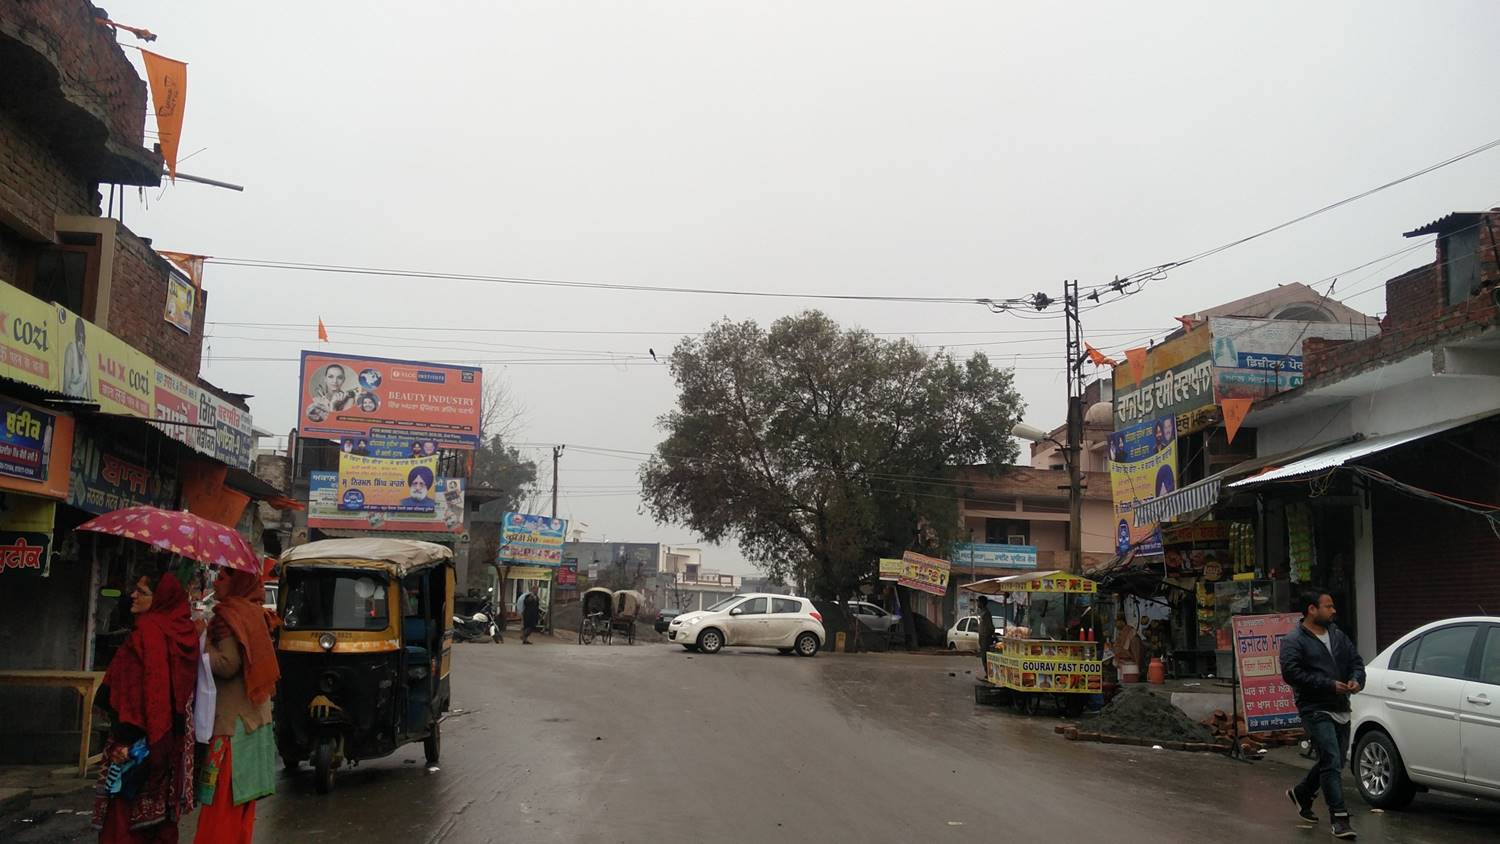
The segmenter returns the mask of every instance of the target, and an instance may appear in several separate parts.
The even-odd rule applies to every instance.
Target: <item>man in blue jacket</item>
[[[1344,839],[1356,838],[1343,797],[1341,774],[1350,739],[1350,696],[1360,691],[1366,678],[1364,664],[1352,641],[1332,623],[1336,613],[1332,596],[1315,588],[1305,590],[1298,599],[1305,615],[1301,623],[1281,644],[1280,661],[1283,679],[1293,689],[1299,715],[1319,758],[1307,776],[1287,793],[1303,819],[1316,824],[1318,818],[1312,807],[1320,788],[1330,811],[1333,836]]]

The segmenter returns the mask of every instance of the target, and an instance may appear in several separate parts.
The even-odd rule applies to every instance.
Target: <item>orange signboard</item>
[[[299,433],[303,436],[335,440],[376,437],[386,441],[410,439],[413,443],[430,442],[444,448],[477,449],[481,436],[482,373],[480,368],[311,351],[302,351],[299,391]]]

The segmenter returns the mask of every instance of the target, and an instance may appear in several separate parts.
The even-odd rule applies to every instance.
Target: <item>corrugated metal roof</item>
[[[1383,451],[1499,415],[1500,411],[1487,412],[1392,434],[1376,436],[1339,446],[1323,452],[1230,484],[1231,487],[1240,488],[1268,482],[1298,478],[1330,470]]]
[[[1403,233],[1407,237],[1412,237],[1430,234],[1444,234],[1473,225],[1480,219],[1480,212],[1453,212],[1419,228]]]

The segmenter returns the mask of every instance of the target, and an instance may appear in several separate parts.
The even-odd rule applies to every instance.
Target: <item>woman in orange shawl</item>
[[[216,578],[214,618],[209,628],[207,653],[217,689],[214,734],[199,778],[198,799],[202,804],[195,841],[205,844],[250,844],[253,838],[256,799],[274,792],[274,727],[271,721],[271,701],[280,672],[270,632],[280,623],[274,614],[263,607],[263,586],[259,574],[226,569]]]
[[[92,819],[103,843],[146,842],[177,843],[179,820],[192,809],[194,744],[192,710],[198,663],[198,635],[191,619],[187,593],[171,573],[156,580],[144,575],[135,583],[130,595],[134,624],[129,637],[110,662],[97,702],[111,714],[112,727],[103,751],[105,763]]]

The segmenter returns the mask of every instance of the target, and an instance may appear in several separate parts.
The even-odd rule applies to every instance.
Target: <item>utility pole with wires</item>
[[[1069,510],[1068,548],[1070,553],[1069,570],[1071,574],[1082,574],[1082,545],[1083,476],[1081,463],[1083,439],[1083,389],[1081,369],[1084,360],[1077,279],[1065,282],[1063,300],[1066,326],[1067,412],[1066,467],[1068,472]]]
[[[552,448],[552,508],[551,515],[554,520],[558,515],[558,473],[560,457],[567,446],[564,445],[554,445]]]

